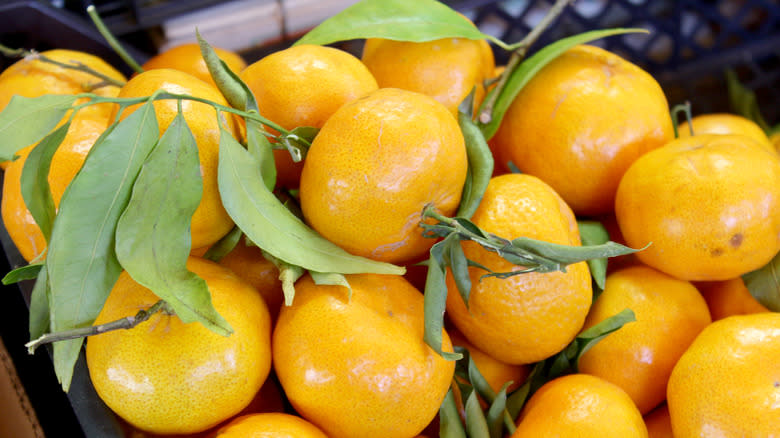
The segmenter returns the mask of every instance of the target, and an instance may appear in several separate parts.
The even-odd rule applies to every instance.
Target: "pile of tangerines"
[[[237,53],[214,49],[227,68],[250,89],[260,115],[274,123],[269,133],[309,126],[317,130],[303,159],[297,160],[287,147],[273,146],[274,193],[312,229],[350,254],[406,268],[405,274],[345,273],[341,284],[305,272],[294,278],[294,294],[286,301],[279,261],[240,232],[228,250],[216,257],[209,251],[237,226],[223,203],[220,185],[220,132],[227,132],[245,146],[252,126],[243,118],[196,100],[159,99],[153,105],[161,134],[182,114],[197,146],[202,196],[190,220],[191,252],[185,267],[206,282],[213,307],[233,331],[226,337],[198,323],[184,323],[168,308],[129,328],[90,335],[85,343],[88,372],[100,398],[128,425],[128,436],[309,437],[414,437],[431,436],[771,437],[780,431],[780,315],[752,297],[742,276],[771,265],[780,247],[780,157],[768,135],[751,120],[731,114],[700,114],[676,127],[663,91],[653,77],[627,60],[593,45],[575,45],[547,63],[519,90],[494,133],[485,136],[495,166],[470,223],[482,231],[511,240],[522,237],[567,246],[582,246],[580,226],[598,222],[612,240],[639,251],[608,260],[605,283],[596,282],[586,261],[573,262],[554,272],[522,272],[525,266],[475,241],[460,242],[470,289],[465,296],[449,268],[441,350],[463,354],[463,360],[438,353],[424,341],[426,261],[436,240],[421,231],[422,211],[431,205],[443,217],[455,217],[468,179],[476,173],[458,117],[460,104],[471,95],[476,110],[501,74],[487,40],[454,37],[422,42],[367,38],[361,57],[328,45],[300,44],[272,53],[249,65]],[[129,79],[94,55],[66,50],[42,52],[48,60],[86,65],[123,85],[29,56],[0,73],[0,110],[15,96],[92,93],[111,98],[137,98],[163,90],[230,106],[208,68],[197,43],[170,49],[149,60]],[[79,109],[51,160],[48,179],[54,206],[59,205],[95,143],[141,107],[104,102]],[[48,242],[26,205],[21,180],[32,145],[16,151],[18,158],[5,162],[1,218],[24,259],[34,264],[44,260]],[[131,316],[158,303],[158,295],[122,272],[93,323],[97,326]],[[571,367],[543,381],[537,378],[580,334],[627,308],[635,318],[588,346]],[[489,409],[519,391],[526,391],[520,406]]]

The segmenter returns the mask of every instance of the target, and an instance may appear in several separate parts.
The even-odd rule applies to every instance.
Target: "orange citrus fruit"
[[[70,69],[51,63],[43,61],[37,56],[29,56],[13,64],[0,73],[0,112],[5,107],[14,95],[19,95],[27,97],[36,97],[46,94],[75,94],[90,92],[100,95],[112,96],[116,95],[116,86],[104,84],[103,79],[85,72]],[[104,75],[121,82],[126,80],[123,74],[97,56],[79,51],[60,49],[41,51],[40,55],[57,62],[65,64],[82,64]]]
[[[634,248],[641,248],[650,243],[649,247],[635,254],[643,263],[681,279],[700,281],[724,280],[736,277],[765,265],[780,249],[780,161],[775,153],[768,152],[746,136],[703,134],[674,140],[663,147],[649,152],[633,163],[622,178],[616,196],[615,213],[619,226],[628,245]]]
[[[248,405],[266,380],[271,367],[271,326],[268,311],[259,293],[227,269],[205,259],[190,257],[186,267],[202,278],[208,286],[214,307],[235,331],[229,336],[222,336],[197,323],[184,324],[177,316],[159,312],[131,329],[106,332],[88,338],[86,349],[87,366],[98,396],[119,416],[139,429],[159,434],[194,433],[208,429],[238,413]],[[159,300],[151,291],[138,284],[125,271],[120,277],[96,320],[96,325],[135,315],[139,310],[148,308]]]
[[[94,105],[77,112],[65,137],[52,158],[48,179],[55,207],[59,205],[60,200],[65,190],[81,167],[89,151],[97,139],[108,127],[109,119],[106,113],[100,109],[90,110]],[[9,235],[24,259],[29,262],[43,254],[46,247],[46,241],[23,199],[21,189],[21,177],[26,158],[35,146],[31,145],[20,150],[17,154],[19,158],[9,163],[4,173],[1,205],[3,222]]]
[[[763,147],[770,151],[776,151],[769,138],[759,125],[749,119],[735,114],[721,113],[711,113],[698,115],[692,118],[690,122],[684,121],[678,128],[678,133],[680,137],[690,137],[691,127],[694,135],[707,134],[737,134],[746,136],[751,138]]]
[[[497,394],[506,383],[511,382],[506,389],[507,395],[523,384],[529,375],[531,370],[528,365],[515,365],[507,364],[496,359],[475,347],[461,334],[456,330],[448,330],[453,345],[465,348],[476,367],[494,392]]]
[[[241,239],[231,251],[219,260],[219,264],[228,268],[259,291],[266,302],[273,322],[275,320],[284,299],[281,280],[279,280],[279,270],[274,264],[264,257],[261,248],[247,243],[245,239]]]
[[[328,438],[321,430],[311,423],[298,416],[286,413],[259,413],[241,416],[233,420],[218,431],[214,438]]]
[[[157,54],[149,59],[141,66],[143,70],[148,70],[164,68],[179,70],[190,74],[216,87],[215,83],[202,56],[199,44],[195,43],[186,43],[167,49],[162,52]],[[217,55],[228,67],[232,71],[237,74],[246,67],[246,63],[240,54],[233,51],[216,47],[213,48]]]
[[[667,401],[675,437],[713,436],[746,437],[775,437],[780,429],[780,348],[780,313],[771,312],[731,316],[714,322],[703,330],[675,365],[668,384]]]
[[[665,402],[648,413],[644,415],[645,424],[648,431],[648,438],[674,438],[668,406]]]
[[[689,282],[675,278],[648,267],[640,265],[626,268],[612,273],[606,279],[605,288],[594,303],[586,320],[584,328],[590,327],[627,308],[633,311],[636,319],[598,342],[579,359],[579,372],[594,375],[620,386],[632,399],[641,413],[646,414],[665,400],[667,381],[674,365],[693,340],[711,321],[707,305],[695,287]]]
[[[519,417],[516,429],[511,438],[582,437],[622,438],[631,437],[638,438],[647,437],[647,430],[642,417],[629,396],[619,387],[600,378],[585,374],[570,374],[547,382],[535,392],[525,405]]]
[[[238,132],[233,118],[222,114],[218,118],[214,108],[208,104],[184,99],[181,104],[184,117],[197,143],[203,187],[202,198],[192,218],[191,226],[192,248],[197,248],[209,246],[217,241],[231,230],[234,224],[222,205],[217,184],[218,151],[220,130],[220,123],[236,137]],[[221,93],[213,86],[187,73],[171,69],[156,69],[146,71],[134,77],[120,90],[119,97],[138,97],[149,96],[158,90],[204,98],[224,106],[228,105]],[[162,134],[178,113],[177,99],[158,99],[154,103],[159,129]],[[125,118],[139,106],[135,105],[122,112],[121,118]]]
[[[595,215],[607,213],[613,210],[615,192],[622,175],[631,163],[645,153],[661,146],[673,138],[673,128],[667,101],[661,88],[654,78],[635,65],[612,53],[593,46],[581,45],[567,51],[541,69],[519,93],[507,111],[491,143],[498,168],[508,172],[507,162],[512,162],[521,171],[538,177],[553,187],[578,215]]]
[[[355,100],[377,89],[377,82],[360,60],[348,52],[330,47],[314,45],[299,45],[271,53],[250,65],[239,74],[255,96],[260,114],[288,130],[304,126],[320,128],[331,115],[344,104]],[[277,172],[277,185],[289,188],[298,188],[303,162],[295,163],[287,150],[274,150]]]
[[[487,272],[477,267],[468,267],[472,285],[467,308],[458,291],[451,274],[447,275],[447,314],[454,325],[475,346],[495,359],[510,364],[529,364],[549,357],[563,349],[581,329],[592,301],[592,283],[587,265],[583,262],[567,266],[566,272],[526,273],[505,278],[483,277]],[[572,211],[550,186],[533,176],[522,174],[508,174],[492,178],[472,221],[483,230],[510,240],[522,236],[558,244],[580,245],[578,227]],[[473,242],[463,242],[463,250],[467,258],[495,272],[509,272],[523,268],[513,264]]]
[[[322,429],[330,437],[412,437],[422,432],[435,416],[453,378],[455,362],[443,358],[423,342],[423,295],[401,276],[359,274],[346,276],[351,288],[351,298],[346,287],[318,285],[307,275],[295,284],[296,293],[292,305],[282,307],[273,334],[274,367],[284,390],[295,411]],[[442,349],[452,351],[450,339],[444,331]]]
[[[442,104],[423,94],[399,89],[386,88],[375,91],[338,109],[325,123],[309,149],[302,174],[300,188],[301,209],[308,223],[322,235],[351,253],[386,262],[401,263],[417,259],[425,254],[435,241],[423,236],[419,225],[423,208],[431,204],[444,215],[453,215],[458,207],[467,171],[467,162],[464,138],[454,117]]]
[[[705,282],[696,282],[695,285],[702,295],[707,303],[713,320],[718,320],[733,315],[739,315],[766,312],[770,311],[752,296],[741,277],[738,277],[728,280]]]
[[[432,97],[448,108],[453,114],[457,114],[459,105],[470,92],[475,91],[475,102],[480,102],[485,94],[484,82],[494,76],[495,64],[492,50],[486,40],[471,40],[463,38],[447,38],[424,42],[399,41],[377,38],[370,38],[365,41],[361,59],[374,76],[380,88],[399,88],[424,94]]]

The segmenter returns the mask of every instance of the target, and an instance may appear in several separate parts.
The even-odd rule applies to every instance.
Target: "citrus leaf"
[[[507,411],[506,412],[507,393],[507,389],[512,382],[506,382],[495,396],[488,409],[486,416],[489,432],[491,438],[499,438],[503,437],[503,427],[505,424],[510,428],[509,435],[514,434],[514,424]]]
[[[311,271],[310,270],[310,274],[315,284],[320,285],[333,285],[345,287],[348,291],[348,298],[351,299],[352,291],[351,287],[348,282],[346,278],[343,274],[335,273],[322,273]]]
[[[220,139],[220,148],[218,172],[220,194],[226,210],[234,221],[253,243],[275,257],[289,264],[299,266],[310,271],[343,273],[369,273],[401,275],[405,272],[405,268],[353,255],[327,240],[305,224],[285,207],[281,203],[263,183],[257,159],[245,149],[228,133],[223,130]]]
[[[234,249],[241,239],[243,233],[239,228],[234,226],[232,230],[228,234],[224,236],[216,243],[209,248],[203,256],[203,258],[216,262],[219,262],[220,260]]]
[[[628,323],[636,321],[635,313],[630,309],[625,309],[620,312],[607,318],[593,326],[583,331],[575,338],[574,342],[577,346],[576,351],[572,357],[571,363],[573,367],[573,371],[577,373],[579,360],[581,356],[601,340],[610,334],[618,330]]]
[[[522,248],[532,253],[562,264],[572,264],[596,258],[606,258],[629,254],[640,251],[611,241],[602,244],[585,246],[576,246],[557,244],[524,237],[520,237],[512,240],[512,245],[519,248]]]
[[[246,119],[247,130],[246,134],[247,140],[247,147],[249,152],[257,161],[260,174],[267,189],[272,191],[276,185],[277,171],[271,143],[262,131],[262,125],[254,120]]]
[[[460,295],[463,300],[465,305],[468,307],[470,292],[472,285],[468,269],[469,263],[464,252],[460,241],[455,234],[453,234],[444,239],[446,249],[445,260],[449,262],[450,270]]]
[[[466,430],[469,438],[490,438],[490,431],[485,416],[478,399],[476,390],[472,390],[467,399],[464,407],[465,413]]]
[[[32,263],[12,270],[5,275],[2,280],[2,285],[8,285],[27,280],[35,279],[39,274],[43,267],[43,263]]]
[[[12,160],[15,153],[22,148],[37,142],[46,135],[60,122],[77,98],[73,95],[59,95],[49,94],[37,97],[30,98],[15,94],[0,115],[0,161]]]
[[[463,193],[456,216],[465,219],[470,219],[479,205],[493,173],[494,163],[493,156],[482,132],[467,114],[459,111],[458,120],[465,141],[468,163],[467,183],[464,187]]]
[[[535,363],[525,382],[517,389],[508,396],[506,404],[506,408],[511,418],[517,418],[526,402],[535,391],[547,381],[545,373],[546,365],[546,361],[543,360]]]
[[[445,239],[433,245],[429,251],[428,267],[424,293],[424,340],[427,345],[444,358],[451,360],[458,360],[463,356],[457,353],[443,352],[442,347],[442,333],[444,329],[444,313],[446,309],[447,288],[446,283],[446,268],[447,264],[444,253],[449,242]]]
[[[121,265],[136,282],[149,289],[172,308],[176,315],[185,323],[199,322],[214,332],[223,335],[232,333],[229,323],[222,318],[213,307],[209,290],[204,280],[187,269],[186,265],[191,249],[191,219],[200,202],[202,194],[202,181],[196,141],[180,111],[168,127],[144,163],[134,183],[131,197],[117,223],[116,236],[116,255]]]
[[[41,336],[49,330],[50,324],[50,311],[49,307],[50,293],[50,289],[46,269],[40,269],[35,283],[32,289],[28,313],[29,313],[29,325],[30,339],[33,340]]]
[[[755,299],[770,310],[776,312],[780,312],[780,252],[767,264],[758,270],[747,273],[742,276],[744,282],[748,290]]]
[[[606,229],[600,222],[594,221],[588,221],[582,220],[578,222],[582,245],[586,246],[606,244],[609,240],[609,235]],[[608,259],[605,257],[586,260],[592,276],[599,289],[603,290],[606,278],[606,274]]]
[[[217,87],[223,95],[231,107],[242,110],[253,110],[257,111],[258,108],[253,95],[248,88],[218,55],[211,45],[203,38],[196,28],[196,37],[200,48],[201,54],[205,62],[207,68]]]
[[[436,0],[362,0],[325,20],[298,40],[295,44],[313,44],[324,45],[340,41],[367,38],[381,38],[393,40],[422,42],[451,37],[460,37],[470,39],[479,39],[492,38],[481,32],[464,17],[449,7]]]
[[[486,139],[490,139],[495,133],[510,105],[522,88],[531,80],[533,76],[547,64],[572,47],[605,37],[621,34],[642,32],[647,33],[645,29],[625,28],[615,28],[617,29],[595,30],[561,39],[544,47],[530,57],[524,60],[517,68],[510,72],[505,86],[496,100],[491,116],[491,120],[487,123],[480,123],[479,125]],[[488,102],[489,98],[485,98],[482,102]],[[481,108],[478,114],[482,112]]]
[[[734,70],[728,69],[725,73],[730,106],[735,113],[755,122],[763,130],[768,134],[771,132],[771,128],[761,113],[757,98],[754,91],[741,84]]]
[[[48,176],[53,155],[65,137],[70,126],[70,122],[64,124],[49,134],[36,146],[30,152],[23,166],[20,185],[23,200],[47,242],[51,234],[51,229],[56,212],[48,180]]]
[[[439,409],[440,428],[439,435],[442,438],[467,438],[466,432],[461,421],[461,418],[459,413],[452,388],[449,389]]]
[[[132,186],[143,162],[160,136],[153,106],[148,102],[116,125],[108,134],[100,137],[88,154],[80,172],[74,177],[61,199],[48,248],[46,264],[51,291],[49,304],[52,331],[57,332],[91,325],[102,307],[121,270],[114,251],[114,241],[116,224],[129,199]],[[64,390],[68,390],[72,376],[73,368],[83,342],[82,338],[54,343],[53,349],[55,371]]]
[[[303,160],[311,144],[319,130],[318,128],[310,127],[297,127],[288,133],[280,136],[279,140],[286,148],[290,154],[294,162],[299,162]]]

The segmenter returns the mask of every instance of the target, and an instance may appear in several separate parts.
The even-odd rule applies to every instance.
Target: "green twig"
[[[113,85],[121,88],[126,82],[116,79],[99,72],[80,62],[76,61],[70,61],[69,63],[57,61],[46,56],[34,50],[18,49],[11,49],[0,44],[0,52],[9,57],[15,57],[33,59],[48,63],[67,69],[83,72],[99,78],[101,82],[91,85],[89,89],[96,89],[106,85]]]
[[[93,4],[87,7],[87,12],[100,33],[114,50],[132,69],[138,73],[142,73],[144,70],[127,52],[104,24]]]
[[[499,77],[494,88],[493,92],[489,93],[478,117],[479,121],[484,124],[489,123],[492,119],[492,112],[498,97],[505,86],[509,77],[516,68],[525,57],[529,49],[543,33],[574,0],[556,0],[548,12],[538,24],[518,43],[509,46],[513,51],[505,69]]]
[[[114,321],[102,324],[58,332],[45,334],[36,339],[25,344],[30,354],[33,354],[36,349],[42,345],[60,341],[81,338],[99,334],[120,329],[130,329],[147,320],[154,314],[160,311],[170,314],[174,313],[165,301],[159,300],[149,308],[140,310],[134,316],[130,316]]]

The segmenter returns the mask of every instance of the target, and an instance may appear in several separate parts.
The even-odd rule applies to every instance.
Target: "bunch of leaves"
[[[153,104],[157,99],[195,100],[213,106],[218,122],[226,111],[243,117],[247,125],[247,145],[241,144],[221,125],[217,182],[224,207],[240,231],[229,234],[210,254],[225,254],[241,233],[284,266],[310,271],[318,282],[344,284],[343,274],[368,272],[386,274],[402,274],[403,268],[349,254],[308,227],[272,193],[275,179],[268,126],[278,131],[277,143],[289,149],[305,150],[314,131],[306,127],[288,132],[258,114],[254,98],[248,88],[219,60],[205,41],[200,41],[210,68],[233,108],[191,96],[160,92],[141,98],[109,98],[87,93],[69,96],[49,95],[33,98],[15,96],[0,116],[0,160],[10,160],[21,147],[37,143],[24,164],[21,183],[23,198],[47,241],[45,258],[7,274],[5,283],[35,278],[30,307],[30,349],[54,341],[53,353],[55,371],[65,391],[69,388],[74,365],[82,346],[84,333],[97,333],[90,328],[122,270],[126,270],[132,278],[155,293],[183,322],[199,322],[220,335],[230,335],[232,327],[214,310],[206,283],[185,267],[191,250],[190,221],[202,194],[197,145],[181,110],[161,137]],[[83,165],[66,190],[56,212],[47,180],[52,158],[80,108],[107,102],[119,105],[118,117],[94,143]],[[119,116],[128,106],[141,105],[121,122]],[[65,116],[65,123],[56,127]]]
[[[635,320],[635,315],[630,309],[626,309],[579,333],[563,350],[547,359],[532,364],[532,369],[526,380],[512,392],[506,391],[515,382],[509,381],[504,383],[498,393],[493,389],[481,373],[467,350],[461,347],[456,347],[456,352],[463,357],[457,361],[455,376],[451,387],[440,408],[440,437],[445,438],[500,438],[514,433],[516,420],[528,399],[545,383],[564,375],[578,372],[578,365],[580,357],[597,343],[626,324]],[[484,410],[480,400],[487,406]]]

